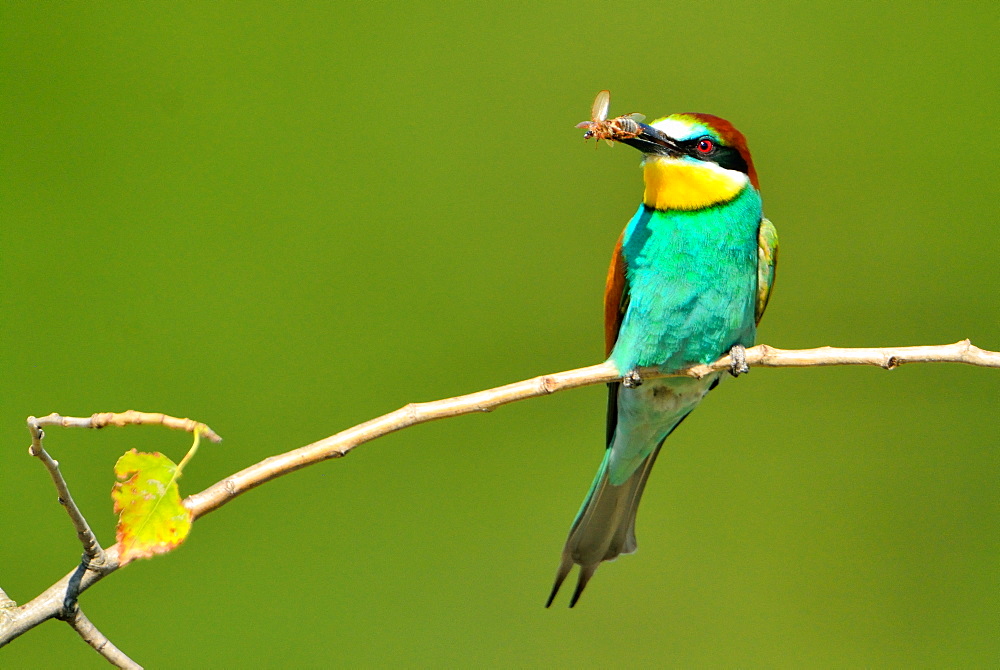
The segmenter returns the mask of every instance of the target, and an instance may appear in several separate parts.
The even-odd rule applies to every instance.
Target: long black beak
[[[676,156],[683,152],[673,139],[655,128],[643,123],[636,123],[640,131],[635,137],[618,140],[647,154],[655,154],[669,156]]]

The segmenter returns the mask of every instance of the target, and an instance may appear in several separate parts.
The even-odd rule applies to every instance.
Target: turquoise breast
[[[736,344],[751,346],[755,338],[754,309],[757,285],[757,236],[761,215],[761,200],[757,191],[749,184],[733,200],[695,211],[657,210],[642,205],[626,228],[622,245],[629,298],[627,309],[610,359],[624,372],[639,366],[661,366],[668,371],[715,360]]]

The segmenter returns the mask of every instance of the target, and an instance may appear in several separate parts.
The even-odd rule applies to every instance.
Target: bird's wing
[[[606,356],[610,356],[612,350],[617,340],[618,334],[628,303],[629,297],[625,269],[625,262],[622,252],[623,232],[615,245],[607,276],[604,299],[605,334]]]
[[[764,313],[771,295],[775,277],[775,270],[777,265],[779,244],[776,228],[768,219],[762,218],[758,232],[758,285],[755,312],[755,319],[758,324]]]
[[[606,356],[610,356],[611,352],[615,345],[623,319],[629,303],[629,292],[622,249],[624,230],[614,249],[608,272],[605,290],[605,303],[604,307]],[[607,446],[611,445],[617,423],[617,414],[618,382],[608,383],[609,391],[607,421]]]

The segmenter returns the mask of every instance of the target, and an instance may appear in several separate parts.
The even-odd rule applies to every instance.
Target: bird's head
[[[707,114],[686,113],[671,115],[648,124],[637,124],[641,130],[634,137],[619,140],[644,152],[645,204],[656,209],[689,210],[700,209],[734,199],[748,184],[759,190],[757,176],[743,135],[726,120]]]

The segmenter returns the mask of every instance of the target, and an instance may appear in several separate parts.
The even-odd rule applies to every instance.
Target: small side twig
[[[65,508],[75,528],[84,550],[85,561],[88,565],[98,569],[106,563],[104,551],[85,518],[75,503],[70,492],[66,481],[62,475],[57,462],[47,453],[42,444],[44,433],[35,417],[29,417],[27,422],[32,441],[29,450],[29,454],[38,458],[48,470],[58,492],[58,500]]]
[[[131,659],[113,644],[85,615],[77,605],[64,619],[80,636],[86,642],[114,666],[130,670],[142,670],[142,666]]]
[[[179,418],[159,413],[140,412],[132,410],[119,413],[108,412],[104,413],[96,413],[89,417],[67,417],[54,413],[34,420],[38,426],[51,426],[74,427],[100,429],[106,426],[147,425],[162,425],[170,429],[185,431],[191,433],[197,431],[214,443],[219,443],[223,440],[219,435],[205,424],[186,418]]]

